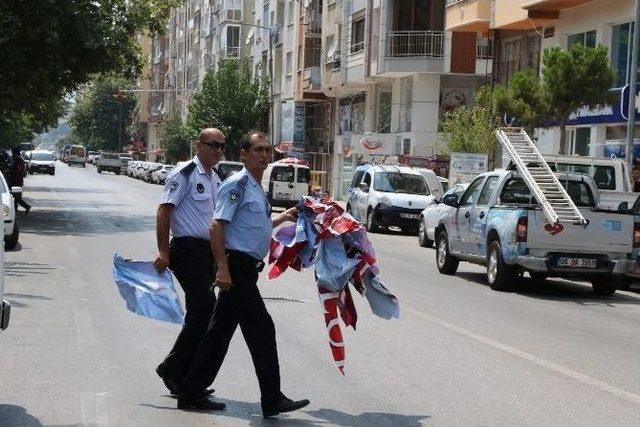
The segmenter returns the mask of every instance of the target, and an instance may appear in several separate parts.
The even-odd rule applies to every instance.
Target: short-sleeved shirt
[[[222,184],[218,193],[218,198],[213,218],[217,220],[223,220],[227,222],[225,226],[225,245],[226,249],[241,251],[257,259],[261,260],[267,255],[270,243],[272,231],[272,224],[269,206],[266,196],[261,186],[244,167],[241,171],[227,178]]]
[[[194,237],[206,240],[210,239],[209,230],[221,181],[213,170],[208,175],[200,161],[196,155],[191,161],[179,163],[166,178],[165,185],[161,198],[160,204],[171,204],[175,206],[171,216],[170,228],[173,237]]]

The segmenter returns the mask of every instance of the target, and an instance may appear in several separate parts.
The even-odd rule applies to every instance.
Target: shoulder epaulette
[[[192,161],[179,171],[184,176],[188,178],[195,169],[197,166],[195,162],[193,161]]]

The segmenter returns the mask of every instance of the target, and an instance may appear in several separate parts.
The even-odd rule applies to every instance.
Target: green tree
[[[480,153],[485,154],[492,153],[495,148],[497,141],[494,131],[497,126],[496,120],[492,112],[491,98],[491,92],[487,86],[483,86],[476,92],[475,101],[473,106],[462,106],[451,112],[446,114],[442,126],[442,136],[446,144],[449,151],[454,152]]]
[[[126,95],[120,100],[115,97],[119,89],[131,86],[131,81],[123,76],[109,75],[98,75],[80,92],[69,121],[72,131],[72,138],[81,144],[96,149],[103,149],[117,151],[129,141],[130,131],[128,123],[136,106],[136,99],[132,96]]]
[[[264,79],[254,78],[249,63],[243,60],[229,59],[224,59],[219,64],[217,72],[208,72],[204,78],[201,91],[194,94],[193,101],[190,106],[187,124],[191,138],[195,139],[202,128],[217,127],[225,133],[226,139],[225,155],[227,159],[238,159],[239,153],[239,143],[242,136],[250,130],[259,130],[264,115],[268,112],[269,104],[268,81]]]
[[[178,112],[174,111],[166,125],[160,132],[159,138],[160,146],[164,148],[167,162],[170,163],[174,163],[187,159],[190,153],[190,144],[192,140],[189,136],[189,132],[185,125],[183,125]]]
[[[594,48],[589,48],[575,43],[569,51],[554,47],[544,51],[542,59],[542,82],[541,87],[542,97],[549,113],[552,118],[558,121],[561,133],[560,148],[560,153],[564,154],[566,149],[565,136],[565,128],[571,114],[583,106],[593,108],[612,103],[614,94],[610,90],[615,81],[615,72],[610,66],[608,50],[605,46],[600,45]]]
[[[528,132],[532,132],[535,127],[539,127],[543,125],[548,113],[548,109],[545,104],[538,77],[533,70],[526,70],[515,73],[511,78],[507,86],[496,85],[493,91],[493,106],[496,113],[496,119],[499,123],[504,122],[503,118],[507,115],[515,120],[514,125],[524,127]]]
[[[12,0],[0,2],[0,117],[7,121],[20,120],[26,113],[39,128],[54,125],[62,114],[60,101],[96,73],[115,72],[130,75],[138,73],[141,67],[141,51],[135,37],[136,33],[147,31],[154,33],[162,31],[172,7],[179,5],[183,0],[64,0]]]

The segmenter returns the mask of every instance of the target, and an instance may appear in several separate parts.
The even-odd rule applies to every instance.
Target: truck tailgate
[[[585,253],[631,253],[634,228],[634,219],[632,215],[588,210],[581,210],[584,217],[590,222],[585,226],[568,223],[563,223],[564,230],[554,235],[545,229],[546,222],[541,209],[531,209],[528,214],[527,249],[545,249],[549,251]]]

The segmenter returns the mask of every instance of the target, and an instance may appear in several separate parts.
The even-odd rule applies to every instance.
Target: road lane
[[[457,277],[440,276],[435,266],[433,250],[418,247],[415,237],[392,234],[372,235],[384,278],[401,299],[402,319],[390,321],[375,318],[360,296],[354,295],[359,314],[358,331],[345,330],[347,376],[342,377],[331,359],[324,323],[311,272],[287,272],[276,282],[260,281],[261,290],[276,324],[284,390],[295,398],[308,397],[313,401],[307,410],[282,417],[291,425],[414,426],[432,423],[438,425],[632,425],[640,422],[640,404],[626,397],[640,395],[640,368],[636,367],[640,348],[640,297],[625,292],[610,299],[594,298],[588,285],[555,280],[546,285],[527,281],[517,293],[497,293],[483,284],[482,269],[462,263]],[[173,341],[179,328],[135,316],[126,311],[111,277],[111,260],[115,252],[141,260],[155,257],[154,212],[161,187],[110,174],[98,175],[94,168],[70,168],[60,163],[56,176],[28,176],[24,196],[34,207],[29,216],[19,215],[23,233],[18,251],[7,253],[7,290],[15,308],[10,329],[0,335],[0,426],[21,417],[25,425],[236,425],[261,425],[257,384],[245,342],[236,335],[216,384],[217,394],[230,408],[218,415],[178,412],[153,371]]]

